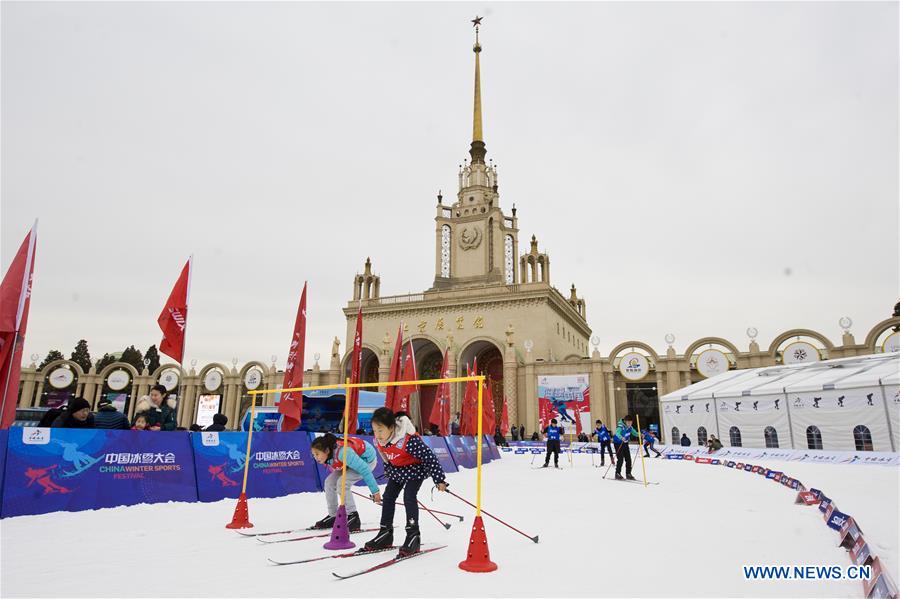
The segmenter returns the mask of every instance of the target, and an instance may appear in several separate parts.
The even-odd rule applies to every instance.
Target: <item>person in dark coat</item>
[[[494,439],[495,443],[498,447],[503,446],[509,447],[509,445],[504,436],[501,432],[500,427],[496,427],[495,432]]]
[[[525,439],[525,429],[524,425],[520,425],[519,430],[519,438],[524,441]]]
[[[146,415],[148,423],[148,430],[159,431],[157,430],[169,431],[173,431],[177,428],[176,415],[176,403],[174,399],[168,397],[169,391],[162,385],[157,384],[152,387],[150,393],[149,397],[142,397],[135,410],[135,417],[142,412]]]
[[[535,431],[532,435],[531,437],[531,441],[538,441],[540,440],[539,433]]]
[[[102,397],[98,402],[98,408],[94,415],[95,428],[100,429],[115,429],[126,430],[130,428],[128,419],[113,406],[111,401],[106,397]]]
[[[66,408],[53,423],[51,428],[83,428],[90,429],[94,428],[94,417],[91,411],[89,402],[81,397],[76,397],[68,402],[67,410]]]
[[[56,419],[65,411],[67,405],[64,401],[59,407],[49,409],[42,417],[36,427],[51,427]]]
[[[680,445],[684,447],[689,447],[691,444],[691,442],[687,435],[683,433],[681,438],[680,441]]]
[[[212,424],[204,429],[206,431],[210,431],[221,432],[226,431],[225,425],[227,424],[228,420],[227,416],[220,413],[218,413],[213,416],[213,424]]]

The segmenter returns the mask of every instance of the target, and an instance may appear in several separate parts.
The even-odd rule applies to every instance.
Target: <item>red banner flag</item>
[[[462,406],[460,434],[466,436],[473,436],[477,435],[477,381],[467,381],[466,384]],[[473,367],[470,371],[467,365],[467,376],[474,376],[477,372],[477,356]]]
[[[496,421],[495,409],[490,380],[486,378],[483,383],[484,387],[482,401],[482,434],[491,436],[495,435]]]
[[[350,380],[351,384],[358,384],[360,380],[362,340],[362,320],[361,303],[358,310],[355,334],[354,339]],[[358,427],[358,422],[359,388],[353,388],[349,390],[347,406],[347,434],[355,432]]]
[[[11,263],[0,285],[0,378],[2,405],[0,409],[0,429],[7,429],[14,422],[18,396],[22,356],[29,312],[35,254],[37,221],[22,243]]]
[[[173,288],[167,301],[158,318],[158,324],[164,335],[159,347],[159,351],[171,357],[180,364],[183,362],[190,285],[192,256],[184,266],[180,275]]]
[[[402,345],[402,323],[398,329],[393,355],[392,353],[388,382],[395,382],[400,380],[401,373],[401,369],[400,365],[401,361]],[[394,405],[398,387],[389,385],[386,389],[385,400],[385,407],[395,412]]]
[[[304,283],[287,360],[282,388],[285,389],[302,387],[303,383],[306,321],[307,284]],[[283,415],[281,431],[295,431],[300,424],[302,412],[303,401],[302,392],[283,392],[278,405],[278,412]]]
[[[418,391],[418,385],[399,385],[394,403],[395,405],[394,413],[403,412],[409,415],[409,405],[410,397],[413,392]],[[409,349],[404,359],[402,381],[413,381],[417,380],[416,364],[414,350],[412,341],[408,341],[407,345]]]
[[[509,421],[508,414],[507,399],[504,394],[501,413],[501,434],[506,435],[509,433]]]
[[[450,383],[439,384],[429,421],[432,424],[438,426],[440,435],[445,436],[449,435],[450,429]],[[449,378],[449,367],[448,356],[449,350],[445,350],[441,374],[441,378]]]

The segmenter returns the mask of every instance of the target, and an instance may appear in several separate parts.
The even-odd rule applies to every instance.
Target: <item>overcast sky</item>
[[[353,277],[370,255],[384,295],[423,291],[434,281],[434,196],[455,197],[457,165],[466,157],[471,134],[473,62],[471,17],[484,14],[482,67],[485,140],[489,157],[499,164],[501,207],[518,207],[521,253],[533,232],[552,260],[552,283],[565,293],[574,281],[604,355],[619,342],[636,338],[663,350],[665,333],[675,333],[678,352],[702,335],[724,336],[746,349],[745,328],[755,325],[762,345],[789,327],[811,327],[840,342],[839,317],[852,316],[857,342],[877,322],[889,316],[898,292],[898,3],[602,3],[594,4],[2,3],[2,267],[4,271],[34,218],[41,219],[26,356],[58,348],[68,355],[79,338],[87,338],[94,358],[132,344],[145,348],[161,339],[155,320],[186,258],[195,254],[186,359],[284,361],[303,280],[309,280],[308,368],[318,350],[326,367],[332,338],[346,335],[342,308],[351,297]]]

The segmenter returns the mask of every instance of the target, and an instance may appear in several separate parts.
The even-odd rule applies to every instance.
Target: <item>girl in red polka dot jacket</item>
[[[409,555],[419,551],[421,543],[418,522],[418,511],[417,494],[424,480],[430,477],[440,491],[445,491],[448,486],[444,472],[436,456],[417,433],[410,419],[402,412],[395,414],[388,408],[382,407],[373,412],[372,425],[377,449],[382,455],[388,483],[382,496],[382,514],[379,533],[365,545],[366,549],[384,549],[393,545],[393,524],[396,501],[402,489],[406,516],[406,538],[399,551],[401,555]]]

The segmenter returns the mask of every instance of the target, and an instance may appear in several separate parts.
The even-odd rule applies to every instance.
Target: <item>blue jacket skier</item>
[[[660,452],[654,448],[655,438],[652,433],[648,430],[642,430],[643,438],[643,446],[645,453],[645,457],[649,457],[649,450],[655,452],[657,457],[661,456]]]
[[[633,420],[631,414],[626,414],[618,423],[613,439],[616,450],[616,456],[619,458],[616,463],[616,473],[615,478],[622,481],[621,470],[624,461],[626,468],[626,474],[625,478],[629,480],[635,480],[631,473],[632,467],[632,463],[630,451],[628,444],[632,436],[639,438],[638,432],[631,426]]]
[[[547,469],[552,452],[554,455],[554,467],[559,468],[558,464],[560,449],[560,441],[564,432],[564,428],[557,425],[557,420],[554,418],[549,426],[544,428],[543,432],[546,436],[547,440],[547,445],[545,462],[542,467]]]
[[[605,455],[608,451],[612,463],[615,464],[615,459],[612,452],[611,435],[609,429],[603,424],[601,420],[597,420],[594,432],[593,431],[592,436],[596,436],[600,446],[601,466],[605,465]]]

